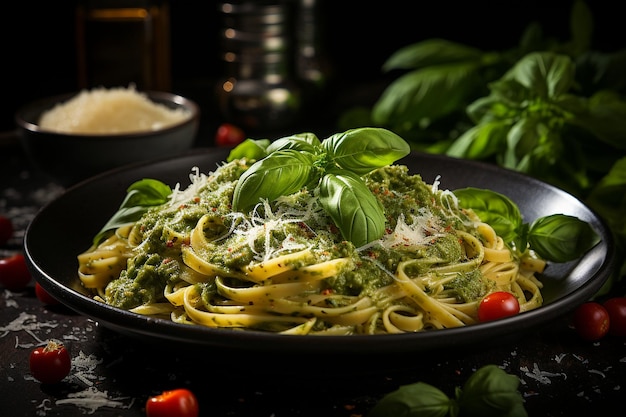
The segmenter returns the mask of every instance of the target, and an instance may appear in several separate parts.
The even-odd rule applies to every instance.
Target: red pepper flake
[[[200,197],[194,197],[193,201],[196,203],[199,203],[201,201]]]
[[[211,210],[211,211],[216,212],[217,210],[217,208],[216,207],[212,207]]]
[[[323,295],[330,295],[334,292],[333,291],[331,288],[327,288],[321,291],[322,296]]]
[[[173,259],[171,258],[165,258],[162,263],[165,264],[167,264],[173,261]]]

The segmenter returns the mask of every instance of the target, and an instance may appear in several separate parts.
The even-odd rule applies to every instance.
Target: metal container
[[[217,87],[218,107],[224,119],[240,126],[250,133],[260,133],[288,129],[296,123],[301,114],[301,91],[294,68],[295,59],[292,20],[295,2],[288,0],[264,1],[235,1],[223,2],[218,5],[222,24],[220,31],[220,57],[223,64],[223,76],[218,82]]]

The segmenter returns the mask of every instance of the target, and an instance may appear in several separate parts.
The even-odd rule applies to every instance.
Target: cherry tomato
[[[26,264],[24,256],[20,253],[17,253],[7,258],[0,259],[0,284],[12,291],[20,291],[24,289],[31,280],[31,275]]]
[[[478,308],[478,315],[479,321],[484,322],[504,318],[518,314],[520,310],[519,300],[512,294],[505,291],[496,291],[485,296],[481,301]]]
[[[237,145],[246,139],[244,131],[240,128],[232,124],[228,123],[223,123],[218,127],[215,138],[215,142],[217,146],[224,147],[232,147]]]
[[[8,241],[13,235],[14,230],[13,225],[10,219],[4,216],[0,215],[0,246],[5,245]]]
[[[37,282],[35,284],[35,292],[38,299],[45,305],[55,305],[59,304],[59,301],[51,295]]]
[[[608,311],[604,308],[602,304],[593,301],[589,301],[582,304],[575,309],[573,317],[573,324],[578,334],[582,339],[590,341],[595,341],[600,339],[608,333],[610,325],[610,319]]]
[[[71,359],[68,351],[63,344],[53,340],[49,340],[46,346],[41,346],[36,348],[31,352],[29,361],[30,371],[31,375],[42,383],[51,384],[57,383],[64,379],[69,373],[71,369]]]
[[[603,303],[603,307],[607,310],[609,317],[609,322],[610,324],[608,332],[610,335],[617,336],[626,336],[626,297],[614,297],[607,300]]]
[[[199,405],[194,393],[187,389],[181,388],[162,392],[162,394],[155,396],[149,398],[146,403],[146,411],[147,417],[169,417],[173,416],[182,417],[197,417],[199,414]]]

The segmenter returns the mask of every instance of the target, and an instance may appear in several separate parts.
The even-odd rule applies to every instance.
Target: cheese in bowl
[[[15,118],[22,147],[32,163],[38,170],[65,186],[69,186],[102,172],[128,164],[175,156],[193,148],[199,126],[200,108],[194,101],[174,93],[136,90],[132,88],[97,88],[90,91],[85,90],[40,99],[26,104],[17,111]]]
[[[105,134],[128,133],[160,130],[180,123],[190,118],[192,114],[184,108],[171,108],[151,100],[132,86],[127,88],[121,87],[107,89],[103,87],[83,91],[66,102],[59,103],[42,114],[38,124],[41,129],[59,132],[79,134]]]

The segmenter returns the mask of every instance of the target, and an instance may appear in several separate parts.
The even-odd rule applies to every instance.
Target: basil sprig
[[[457,387],[455,391],[455,399],[450,398],[438,388],[423,382],[405,385],[383,397],[368,413],[367,417],[420,417],[473,416],[488,417],[492,416],[503,417],[527,417],[527,412],[524,407],[524,401],[518,389],[520,381],[518,377],[507,373],[495,365],[491,364],[484,366],[473,373],[467,380],[462,388]]]
[[[233,198],[233,210],[238,211],[250,210],[263,199],[272,201],[281,196],[294,193],[306,187],[311,189],[320,186],[320,204],[337,226],[344,238],[359,247],[383,236],[385,225],[385,219],[383,207],[360,177],[374,170],[391,164],[409,154],[410,148],[406,141],[391,131],[380,128],[357,128],[333,135],[321,142],[313,133],[303,133],[281,138],[271,143],[248,139],[231,151],[228,160],[245,157],[257,160],[240,178],[235,188]]]
[[[110,230],[129,225],[139,220],[144,213],[148,211],[151,207],[160,205],[165,203],[172,192],[171,188],[166,184],[158,180],[152,179],[143,179],[133,183],[128,187],[126,196],[116,213],[111,217],[98,234],[94,237],[93,242],[94,246],[100,243],[105,237]]]
[[[516,204],[507,197],[494,191],[470,187],[453,191],[462,207],[471,209],[485,222],[491,225],[498,234],[508,244],[514,243],[516,248],[522,252],[529,246],[543,259],[556,262],[566,262],[576,259],[600,242],[600,237],[588,223],[573,216],[561,214],[555,214],[538,218],[530,224],[523,222],[522,216]]]

